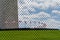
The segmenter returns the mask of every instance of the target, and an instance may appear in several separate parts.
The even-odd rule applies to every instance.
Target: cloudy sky
[[[36,21],[45,22],[47,25],[46,29],[47,28],[56,28],[60,29],[60,0],[18,0],[18,20],[23,21]],[[23,23],[19,23],[19,28],[31,27],[34,28],[34,25],[36,27],[38,25],[40,24],[33,25],[35,24],[32,25],[32,26],[29,24],[27,24],[27,25]]]

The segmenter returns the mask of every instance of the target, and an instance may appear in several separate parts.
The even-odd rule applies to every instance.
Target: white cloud
[[[60,16],[60,11],[56,10],[53,10],[52,13],[59,14]]]
[[[28,0],[23,0],[24,4],[20,4],[18,1],[18,9],[19,7],[18,12],[18,20],[20,20],[24,21],[24,20],[28,21],[32,19],[33,18],[47,18],[48,16],[48,20],[43,20],[45,21],[42,20],[43,23],[44,21],[47,25],[47,28],[58,28],[59,24],[60,25],[59,21],[53,20],[55,19],[50,19],[51,17],[51,15],[47,13],[43,12],[42,12],[35,14],[31,15],[28,10],[33,11],[31,12],[36,11],[34,8],[34,7],[43,9],[44,10],[50,7],[53,8],[57,6],[60,6],[60,0],[56,1],[58,0],[30,0],[32,1]],[[56,10],[53,10],[52,13],[59,14],[60,14],[60,11]],[[34,21],[33,19],[32,21]],[[39,2],[41,3],[38,3]],[[22,14],[24,15],[21,15]],[[19,25],[20,25],[20,24],[19,23]],[[22,25],[23,25],[23,24],[22,23]]]
[[[34,7],[39,8],[44,10],[50,7],[53,8],[57,6],[60,6],[60,0],[56,1],[58,0],[23,0],[24,4],[21,4],[19,0],[18,3],[18,5],[20,10],[24,9],[25,6],[26,8],[26,9],[31,11],[35,11],[34,8],[31,7]],[[38,4],[38,2],[39,2],[39,3]]]
[[[33,14],[33,15],[27,15],[28,16],[24,15],[24,16],[20,16],[21,21],[26,21],[29,22],[29,21],[36,21],[36,20],[31,20],[32,18],[44,18],[44,17],[51,17],[48,13],[45,13],[45,12],[41,12],[37,14]],[[43,23],[46,23],[47,26],[46,26],[46,28],[56,28],[59,29],[60,26],[60,21],[57,21],[55,19],[48,18],[47,20],[43,20],[39,22],[43,22]],[[36,27],[37,28],[37,26],[39,26],[38,22],[37,24],[34,24],[33,23],[30,25],[29,23],[27,24],[29,28],[30,27],[30,28],[35,28]],[[43,17],[43,16],[45,16]],[[39,21],[39,20],[38,20]],[[20,25],[20,24],[19,25]],[[26,25],[26,24],[25,25]]]
[[[60,5],[60,1],[59,3],[60,0],[56,1],[58,0],[30,0],[32,1],[28,0],[25,0],[21,1],[25,4],[21,4],[20,1],[22,0],[18,1],[18,6],[19,10],[18,8],[18,14],[30,15],[29,11],[27,10],[33,11],[31,12],[36,11],[34,8],[34,7],[39,8],[44,10],[50,7],[53,8],[58,5]],[[39,2],[41,3],[38,3]],[[59,13],[60,13],[60,12],[59,11]]]
[[[49,20],[44,20],[40,21],[40,23],[45,23],[47,25],[46,28],[52,28],[59,29],[60,25],[60,21],[57,21],[53,19],[47,19]],[[36,24],[32,22],[33,21],[35,21],[33,20],[32,21],[30,20],[26,19],[28,20],[24,19],[21,21],[25,20],[23,21],[27,21],[27,26],[26,27],[32,28],[36,28],[41,24],[36,23]],[[20,25],[19,29],[20,27],[21,29],[23,24],[24,25],[23,23],[22,26],[20,22],[19,26]],[[31,21],[32,23],[31,24],[28,22]],[[36,22],[38,22],[38,21],[35,20]],[[25,25],[26,25],[26,24],[25,23]],[[24,28],[25,27],[23,27],[23,28]]]
[[[60,21],[57,21],[53,19],[49,19],[46,21],[47,27],[45,28],[55,28],[60,29],[58,28],[60,24]]]
[[[39,17],[44,18],[51,17],[50,14],[43,12],[41,12],[37,14]]]
[[[45,9],[49,8],[49,7],[53,8],[60,5],[60,1],[59,3],[60,0],[56,1],[58,0],[44,0],[43,3],[38,4],[40,5],[40,8]]]
[[[37,14],[28,15],[24,15],[21,17],[30,19],[35,18],[50,18],[51,17],[50,14],[43,12],[41,12]]]

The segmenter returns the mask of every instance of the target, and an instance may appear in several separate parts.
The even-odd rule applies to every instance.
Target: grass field
[[[60,40],[60,31],[58,30],[27,30],[29,31],[25,30],[22,31],[22,30],[17,31],[19,30],[13,30],[9,31],[0,31],[0,40]]]

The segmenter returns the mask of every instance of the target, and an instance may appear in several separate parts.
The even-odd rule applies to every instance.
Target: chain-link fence
[[[60,12],[60,1],[58,0],[59,1],[55,0],[18,0],[18,18],[19,24],[18,22],[19,26],[17,27],[22,28],[45,28],[58,29],[60,28],[60,17],[59,19],[60,15],[59,16]]]
[[[0,0],[0,29],[7,29],[20,28],[55,28],[56,29],[60,27],[60,20],[59,22],[60,18],[59,19],[60,15],[60,8],[59,10],[60,6],[59,2],[60,4],[59,0],[58,1],[56,0],[57,1],[51,0],[44,0],[46,1],[42,0]]]

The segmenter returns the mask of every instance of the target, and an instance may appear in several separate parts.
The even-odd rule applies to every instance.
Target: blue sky
[[[60,0],[18,0],[18,20],[23,21],[25,20],[25,21],[37,21],[37,20],[41,22],[42,21],[44,22],[45,21],[45,22],[48,25],[47,28],[60,28]],[[30,25],[32,28],[33,28],[33,26],[31,26],[30,24],[27,24],[27,25]],[[24,23],[21,24],[24,25]],[[24,28],[28,26],[25,26]],[[19,24],[20,25],[20,23]],[[49,23],[48,22],[49,22]],[[26,24],[25,24],[26,25]],[[38,24],[37,24],[38,25]],[[36,26],[36,25],[35,25]],[[20,26],[19,26],[20,27]],[[53,27],[52,26],[53,26]],[[22,27],[21,27],[22,28]]]

